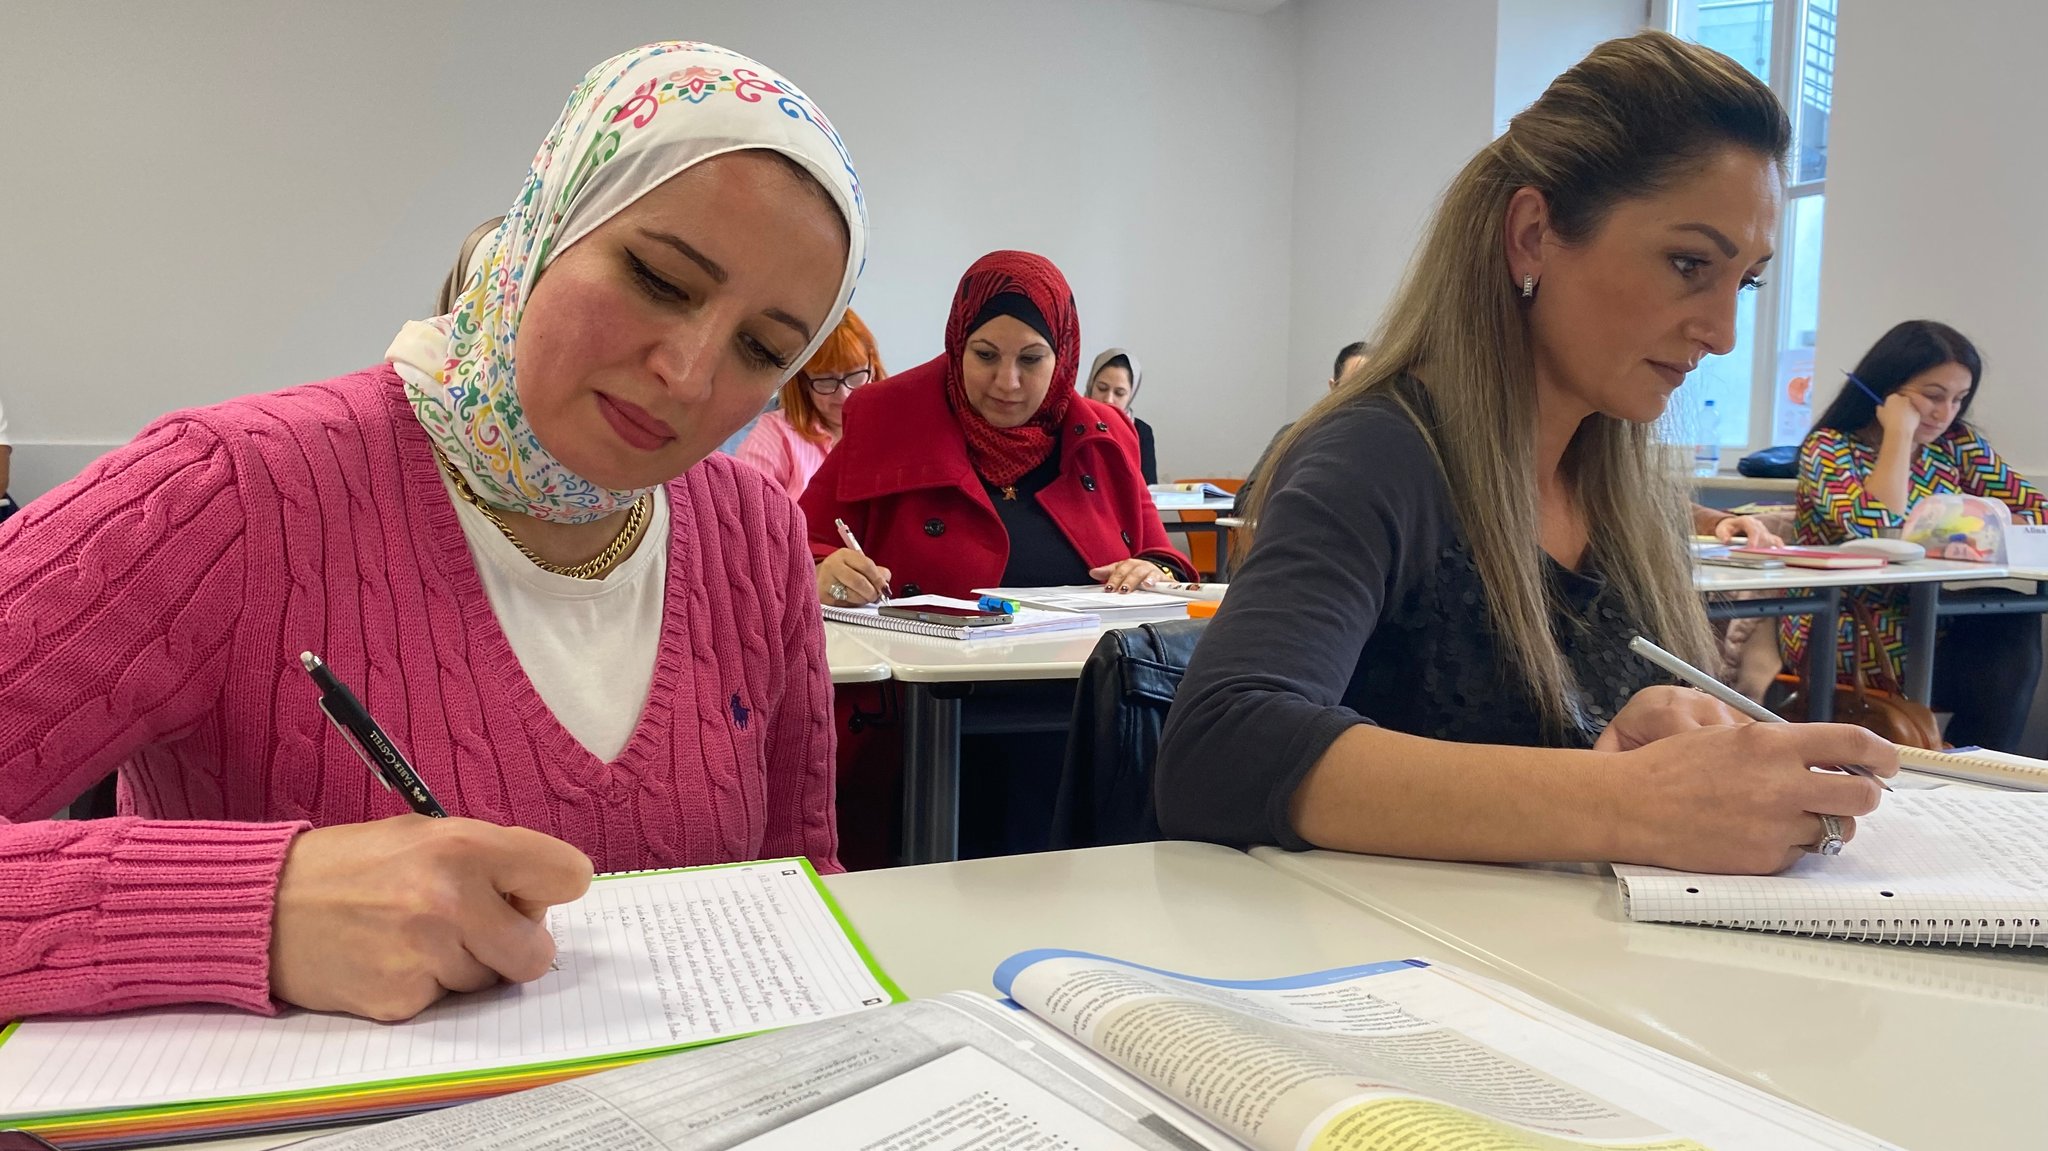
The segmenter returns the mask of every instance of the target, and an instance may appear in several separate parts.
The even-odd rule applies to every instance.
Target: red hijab
[[[1029,252],[995,251],[976,261],[962,277],[950,312],[945,335],[945,389],[948,402],[965,435],[969,457],[977,473],[989,483],[1008,486],[1043,462],[1057,448],[1059,430],[1075,391],[1079,343],[1078,318],[1071,289],[1059,270],[1047,259]],[[1008,293],[1024,297],[1044,319],[1055,359],[1052,381],[1037,411],[1023,425],[999,429],[978,414],[964,391],[962,361],[967,340],[986,319],[982,312],[991,300]]]

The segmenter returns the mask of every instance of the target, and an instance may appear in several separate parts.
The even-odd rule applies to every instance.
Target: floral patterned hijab
[[[644,493],[604,489],[566,469],[541,443],[525,420],[515,384],[515,342],[528,290],[553,253],[564,250],[649,191],[690,166],[731,151],[770,150],[795,160],[826,189],[846,220],[851,243],[836,302],[809,345],[793,358],[789,377],[833,330],[847,304],[864,261],[867,210],[850,156],[830,121],[795,85],[745,56],[702,42],[659,42],[632,49],[593,68],[578,85],[532,162],[519,195],[496,232],[482,242],[470,262],[471,275],[449,315],[406,324],[386,354],[401,369],[415,414],[435,444],[486,503],[544,520],[587,523],[621,510]]]

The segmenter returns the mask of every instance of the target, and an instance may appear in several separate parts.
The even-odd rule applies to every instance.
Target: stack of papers
[[[1011,601],[1033,608],[1066,613],[1084,613],[1108,619],[1127,620],[1135,615],[1150,619],[1186,618],[1189,595],[1151,590],[1135,590],[1127,593],[1109,592],[1099,585],[1070,586],[975,589],[978,594]]]
[[[860,607],[823,606],[822,613],[825,620],[904,633],[964,640],[1010,637],[1058,631],[1092,628],[1102,623],[1099,616],[1068,610],[1056,611],[1025,607],[1014,613],[1012,623],[981,626],[960,626],[937,622],[916,620],[881,614],[881,607],[906,608],[933,606],[977,610],[976,601],[933,595],[896,597],[885,605],[873,604]]]

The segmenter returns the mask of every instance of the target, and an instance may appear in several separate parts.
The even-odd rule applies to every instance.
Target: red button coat
[[[936,360],[854,391],[843,407],[843,436],[800,497],[813,554],[820,559],[843,546],[833,522],[843,518],[872,560],[890,569],[895,593],[971,597],[972,588],[999,586],[1010,553],[1007,532],[967,454],[965,437],[943,397],[943,360]],[[1172,547],[1139,470],[1137,439],[1129,421],[1112,407],[1075,395],[1060,430],[1059,474],[1038,496],[1041,505],[1091,569],[1135,557],[1163,561],[1186,575],[1193,573],[1191,561]]]

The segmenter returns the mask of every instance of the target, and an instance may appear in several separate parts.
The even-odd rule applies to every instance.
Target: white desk
[[[888,661],[862,640],[858,629],[825,623],[826,653],[832,684],[877,682],[890,679],[890,667]]]
[[[1991,580],[2010,578],[2006,567],[1949,560],[1925,559],[1908,563],[1891,563],[1882,568],[1840,570],[1800,568],[1750,569],[1696,563],[1693,575],[1694,588],[1703,593],[1782,590],[1824,587],[1850,587]]]
[[[1012,857],[832,876],[825,881],[877,959],[909,996],[920,997],[961,989],[992,992],[991,976],[998,962],[1019,951],[1041,946],[1084,949],[1169,969],[1225,978],[1268,977],[1423,954],[1427,940],[1233,850],[1205,844],[1161,843]],[[274,1136],[186,1146],[247,1149],[270,1148],[301,1136]]]
[[[1200,495],[1196,493],[1163,493],[1153,490],[1151,497],[1157,510],[1162,513],[1171,512],[1199,511],[1215,513],[1227,513],[1235,507],[1235,497],[1229,496],[1218,497]]]
[[[1102,635],[1117,628],[1139,626],[1145,617],[1125,617],[1091,628],[1002,639],[951,640],[827,622],[828,637],[837,632],[843,642],[856,639],[884,661],[890,678],[903,685],[903,807],[901,859],[912,864],[957,860],[960,762],[964,686],[975,682],[1075,679]],[[1069,715],[1064,708],[1059,715],[1032,716],[1033,723],[1065,723]]]
[[[1261,847],[1254,856],[1434,940],[1423,954],[1493,973],[1535,995],[1604,1026],[1914,1148],[2039,1148],[2048,1114],[2039,1074],[2048,1059],[2048,957],[2007,951],[1895,947],[1628,921],[1621,912],[1617,885],[1605,867],[1519,867],[1437,863],[1321,852],[1294,854]]]
[[[1739,618],[1757,616],[1812,615],[1814,637],[1835,635],[1842,588],[1909,584],[1904,636],[1906,649],[1903,683],[1908,697],[1925,703],[1930,697],[1935,638],[1941,607],[1940,590],[1943,583],[2011,579],[2013,574],[2001,566],[1946,560],[1929,559],[1871,569],[1832,570],[1799,568],[1749,569],[1696,563],[1693,576],[1694,587],[1703,593],[1800,591],[1806,593],[1710,603],[1708,611],[1711,618]],[[1809,643],[1807,674],[1812,683],[1832,683],[1836,679],[1836,656],[1834,643]],[[2048,600],[2036,599],[2007,601],[1990,610],[2048,612]],[[1813,719],[1826,719],[1831,711],[1832,693],[1815,693]],[[1957,603],[1957,611],[1984,610]]]
[[[1692,485],[1696,490],[1715,491],[1751,491],[1767,493],[1780,493],[1789,495],[1796,492],[1798,480],[1791,478],[1752,478],[1735,473],[1696,477],[1692,481]]]
[[[1242,522],[1230,519],[1227,515],[1236,509],[1235,497],[1197,497],[1193,493],[1165,494],[1154,491],[1152,496],[1167,531],[1180,533],[1191,538],[1198,534],[1208,534],[1215,540],[1218,570],[1214,572],[1196,572],[1197,577],[1220,576],[1227,554],[1227,542],[1230,532]],[[1191,521],[1181,514],[1168,519],[1168,513],[1207,512],[1213,516],[1209,520]]]

